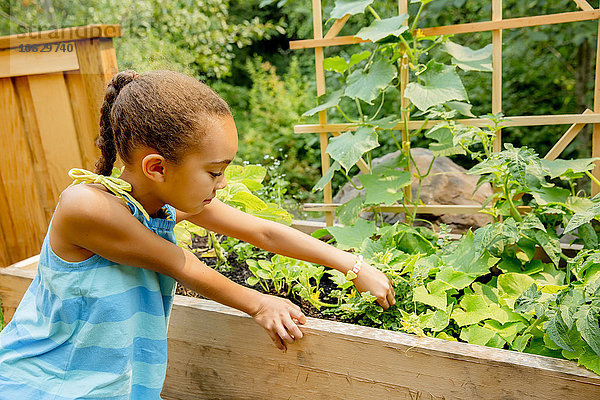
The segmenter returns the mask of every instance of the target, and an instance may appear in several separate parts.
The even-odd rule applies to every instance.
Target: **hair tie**
[[[136,72],[134,70],[132,77],[133,75],[132,80],[133,81],[135,81],[140,75]]]

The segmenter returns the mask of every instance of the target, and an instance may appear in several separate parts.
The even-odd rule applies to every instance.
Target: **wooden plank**
[[[2,192],[6,202],[1,205],[0,219],[9,262],[21,260],[39,252],[46,228],[46,219],[39,205],[39,195],[35,182],[34,168],[31,156],[31,150],[28,143],[17,96],[11,78],[0,79],[0,136],[0,147],[5,156],[0,157],[0,171],[3,187]]]
[[[119,24],[93,24],[89,25],[52,30],[45,31],[22,33],[0,37],[0,49],[13,48],[23,44],[38,44],[80,40],[92,38],[109,38],[121,36],[121,28]]]
[[[325,84],[325,79],[323,63],[324,55],[322,47],[316,47],[315,52],[316,84],[318,97],[326,93]],[[321,0],[312,0],[313,21],[314,39],[320,39],[323,37],[322,22],[322,11]],[[324,176],[330,167],[330,161],[329,156],[326,152],[328,144],[328,132],[320,132],[320,143],[322,174]],[[332,187],[330,182],[325,185],[323,190],[324,200],[325,203],[332,203]],[[327,111],[323,110],[318,113],[319,121],[321,125],[327,124]],[[327,212],[325,216],[327,225],[333,224],[333,213]]]
[[[209,300],[176,295],[169,325],[167,374],[162,395],[165,400],[210,399],[318,399],[337,400],[360,399],[508,399],[561,400],[573,398],[595,399],[600,389],[600,377],[571,361],[378,329],[308,317],[302,328],[305,337],[289,346],[286,354],[275,348],[265,331],[245,313]],[[26,268],[7,268],[0,271],[0,295],[11,316],[35,274],[31,264]]]
[[[69,96],[65,81],[62,73],[31,76],[28,79],[32,97],[42,145],[48,165],[49,179],[52,183],[54,192],[62,192],[72,181],[68,174],[69,169],[83,166],[78,143]]]
[[[341,30],[344,26],[350,16],[350,14],[346,14],[345,16],[335,21],[334,23],[324,37],[325,39],[329,39],[337,36],[337,35]]]
[[[502,124],[503,127],[517,127],[570,124],[577,124],[600,123],[600,113],[588,113],[586,114],[549,115],[531,116],[509,116]],[[339,124],[328,124],[324,125],[316,124],[310,124],[294,125],[294,133],[341,132],[349,130],[355,130],[357,126],[347,123],[341,123]],[[471,126],[484,127],[493,123],[490,119],[481,118],[475,119],[460,119],[455,122]],[[408,124],[410,130],[419,129],[423,125],[425,121],[421,120],[411,120]],[[431,120],[425,123],[425,128],[430,128],[443,121]],[[399,123],[393,128],[396,130],[401,130],[402,125]]]
[[[100,111],[108,84],[114,75],[118,74],[118,69],[116,56],[111,39],[98,39],[93,39],[83,40],[76,42],[77,52],[80,68],[80,72],[83,82],[89,107],[85,110],[79,112],[89,112],[89,119],[94,123],[93,130],[99,134]],[[96,150],[92,149],[85,152],[86,155],[93,154]]]
[[[595,9],[585,0],[573,0],[581,10],[590,11]]]
[[[34,104],[29,85],[29,81],[27,77],[18,77],[13,79],[18,95],[23,118],[23,122],[28,142],[31,149],[31,154],[33,163],[35,179],[34,179],[39,195],[39,205],[46,218],[46,224],[49,224],[51,218],[58,200],[59,192],[48,178],[49,177],[48,162],[46,158],[41,138]]]
[[[39,258],[39,254],[4,268],[0,268],[0,298],[2,301],[2,310],[6,324],[11,320],[17,307],[35,275]]]
[[[9,254],[8,244],[8,240],[11,239],[11,232],[14,232],[13,228],[12,221],[9,216],[1,215],[6,213],[2,212],[0,215],[0,269],[1,269],[9,265],[12,261]],[[0,172],[0,210],[5,210],[8,203],[8,198],[6,193],[4,189],[4,185],[2,181],[2,175]],[[1,301],[1,295],[0,298]]]
[[[600,113],[600,20],[598,24],[598,29],[596,49],[596,62],[594,86],[594,113]],[[592,157],[600,157],[600,123],[595,123],[593,126],[592,141]],[[595,167],[592,172],[592,173],[595,178],[600,180],[600,160],[595,161]],[[591,191],[592,197],[600,192],[600,186],[592,181],[591,186]]]
[[[499,21],[490,21],[426,28],[421,29],[426,36],[446,35],[492,31],[502,29],[512,29],[535,26],[574,22],[599,19],[600,17],[600,10],[593,10],[591,11],[578,11],[565,13],[507,19]],[[330,39],[316,39],[289,41],[290,49],[302,49],[318,47],[326,47],[361,43],[368,41],[352,36],[340,36]]]
[[[0,52],[0,78],[21,76],[37,74],[43,74],[80,69],[75,51],[75,46],[73,42],[65,42],[64,45],[73,50],[69,51],[56,51],[56,44],[47,44],[48,47],[39,46],[37,51],[24,52],[20,52],[18,48],[7,49]]]
[[[308,318],[303,328],[304,338],[289,346],[286,354],[274,348],[264,330],[245,314],[212,301],[176,296],[168,335],[169,345],[169,359],[163,395],[165,399],[325,399],[329,400],[372,399],[506,399],[565,400],[577,392],[577,399],[596,398],[600,389],[600,377],[570,361],[383,330],[338,322]]]
[[[419,205],[417,208],[417,214],[431,214],[435,215],[452,214],[477,214],[481,212],[482,207],[478,205]],[[341,206],[343,204],[337,203],[328,204],[318,203],[306,203],[302,206],[304,211],[317,212],[322,212],[335,211],[336,208]],[[406,211],[411,212],[414,210],[414,206],[410,205],[393,205],[389,206],[366,207],[365,211],[374,208],[381,212],[402,213]],[[517,206],[518,212],[525,213],[530,211],[532,207],[526,206]]]
[[[578,134],[585,126],[585,124],[573,124],[561,137],[557,142],[546,155],[544,158],[548,160],[552,160],[556,159],[573,140]],[[586,109],[583,114],[589,114],[593,111]]]
[[[90,107],[83,78],[79,72],[70,71],[63,73],[67,87],[75,125],[80,152],[84,168],[90,170],[94,170],[96,162],[100,155],[100,151],[95,144],[96,139],[99,134],[99,121],[93,121],[91,113],[85,111],[90,110]]]
[[[492,74],[492,114],[496,114],[502,112],[502,37],[502,29],[492,31],[492,43],[493,47],[492,62],[493,69]],[[492,0],[492,21],[502,21],[502,0]],[[493,152],[499,152],[502,150],[502,135],[501,130],[498,130],[494,139],[493,146]]]

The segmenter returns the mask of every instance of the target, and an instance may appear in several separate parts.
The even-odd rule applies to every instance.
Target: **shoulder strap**
[[[142,213],[147,220],[151,219],[141,204],[129,193],[132,188],[130,183],[122,179],[108,176],[100,175],[84,169],[76,168],[72,168],[68,173],[69,176],[74,179],[73,183],[69,186],[82,183],[98,183],[102,184],[119,198],[127,203],[127,200],[131,201]]]

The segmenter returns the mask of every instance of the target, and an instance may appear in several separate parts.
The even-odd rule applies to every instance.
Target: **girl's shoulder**
[[[123,220],[124,211],[131,216],[131,212],[127,204],[107,190],[103,184],[86,184],[82,183],[68,187],[61,194],[53,215],[49,233],[50,246],[56,255],[68,262],[79,262],[91,257],[94,253],[73,243],[73,238],[77,238],[95,225],[105,224],[116,218]]]

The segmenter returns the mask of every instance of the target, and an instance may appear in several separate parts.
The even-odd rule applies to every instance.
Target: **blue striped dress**
[[[58,257],[50,247],[47,233],[42,245],[37,273],[10,322],[0,334],[0,400],[34,399],[38,400],[97,399],[159,399],[166,372],[167,354],[167,329],[176,283],[173,278],[146,269],[116,264],[96,254],[82,262],[68,262]],[[163,207],[169,217],[146,219],[135,205],[127,200],[133,215],[153,232],[174,243],[175,210],[169,204]]]

